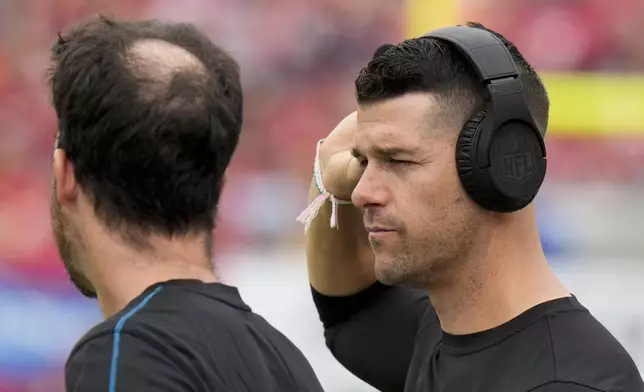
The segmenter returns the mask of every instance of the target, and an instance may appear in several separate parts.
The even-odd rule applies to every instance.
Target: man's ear
[[[57,147],[54,151],[52,170],[52,175],[56,186],[55,193],[56,191],[55,197],[61,205],[68,205],[74,203],[77,199],[79,191],[72,164],[65,151]]]

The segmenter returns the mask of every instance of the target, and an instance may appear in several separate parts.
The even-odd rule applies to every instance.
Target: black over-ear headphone
[[[485,107],[466,122],[459,135],[456,150],[456,162],[458,174],[464,188],[472,199],[481,206],[489,210],[501,212],[513,212],[526,207],[535,197],[545,177],[547,164],[544,139],[538,129],[526,101],[518,70],[508,50],[499,38],[487,31],[473,27],[457,26],[435,30],[423,36],[449,42],[468,59],[485,87]]]

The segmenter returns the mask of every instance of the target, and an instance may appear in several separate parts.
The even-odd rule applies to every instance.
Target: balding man
[[[96,299],[106,319],[86,334],[73,349],[66,367],[66,391],[104,391],[108,392],[191,391],[322,391],[319,381],[301,352],[286,338],[244,304],[236,288],[219,283],[211,264],[212,233],[225,171],[237,146],[242,120],[242,96],[237,63],[190,25],[152,22],[123,23],[101,17],[82,25],[58,39],[51,52],[54,65],[51,82],[52,96],[60,130],[53,161],[52,219],[59,252],[74,285],[85,295]]]

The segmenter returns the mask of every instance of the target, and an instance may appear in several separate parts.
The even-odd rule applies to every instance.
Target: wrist
[[[296,220],[304,224],[306,234],[313,220],[317,215],[321,207],[329,200],[332,208],[330,220],[330,227],[337,228],[337,209],[340,204],[351,204],[351,202],[347,200],[341,200],[337,198],[332,194],[328,192],[324,185],[319,160],[319,149],[324,140],[324,138],[317,143],[314,165],[314,177],[313,181],[319,194],[311,203],[308,208],[301,213]]]

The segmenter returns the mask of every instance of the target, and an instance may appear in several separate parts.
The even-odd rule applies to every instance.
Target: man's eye
[[[388,158],[385,160],[387,164],[402,165],[410,165],[413,163],[409,161],[395,159],[391,158]]]

